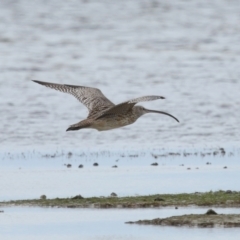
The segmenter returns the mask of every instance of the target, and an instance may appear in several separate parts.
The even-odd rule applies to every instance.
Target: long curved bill
[[[180,121],[177,119],[177,118],[170,114],[162,111],[159,111],[146,109],[148,113],[157,113],[166,115],[173,118],[174,119],[178,122]]]

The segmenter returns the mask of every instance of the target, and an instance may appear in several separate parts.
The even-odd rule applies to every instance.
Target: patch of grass
[[[200,193],[198,192],[189,194],[185,193],[179,194],[161,194],[144,196],[114,197],[95,197],[79,199],[67,198],[44,199],[40,199],[20,200],[12,201],[0,202],[0,206],[14,205],[21,206],[31,206],[54,207],[84,208],[94,207],[97,208],[115,208],[119,207],[124,208],[148,208],[153,207],[176,206],[188,206],[192,205],[199,206],[210,206],[233,207],[240,207],[240,192],[232,191],[219,191],[215,192],[209,191],[211,192]]]

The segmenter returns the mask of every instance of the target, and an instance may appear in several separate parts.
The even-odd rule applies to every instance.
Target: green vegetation
[[[189,194],[184,193],[182,194],[162,194],[145,196],[123,197],[97,197],[85,198],[77,196],[73,198],[65,198],[45,199],[41,197],[40,199],[8,201],[4,202],[0,202],[0,206],[14,205],[19,206],[31,206],[54,207],[82,208],[96,207],[94,208],[115,208],[119,207],[124,208],[144,208],[155,207],[176,206],[174,207],[183,206],[188,206],[192,205],[199,206],[210,206],[233,207],[240,207],[240,192],[232,191],[219,191],[215,192],[209,191],[211,192],[201,193],[198,192]]]

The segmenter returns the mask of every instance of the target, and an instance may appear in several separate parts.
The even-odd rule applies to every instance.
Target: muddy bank
[[[144,196],[122,197],[113,196],[105,197],[96,197],[84,198],[84,196],[78,195],[74,197],[68,198],[63,198],[47,199],[47,196],[43,197],[41,195],[39,199],[20,200],[0,202],[0,206],[16,205],[17,206],[32,206],[55,207],[80,208],[141,208],[164,207],[171,206],[175,207],[188,206],[204,206],[227,207],[240,207],[240,192],[228,190],[229,191],[225,191],[209,192],[203,193],[197,192],[189,194],[184,193],[182,194],[161,194]]]
[[[211,227],[240,227],[240,214],[221,214],[217,215],[199,214],[189,214],[191,215],[174,216],[166,218],[158,218],[151,220],[141,220],[134,222],[127,222],[125,223],[132,224],[138,224],[151,225],[172,226],[177,226],[198,227],[206,228]]]

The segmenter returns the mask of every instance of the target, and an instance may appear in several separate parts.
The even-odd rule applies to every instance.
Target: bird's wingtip
[[[41,84],[41,81],[35,80],[31,80],[34,82]]]

